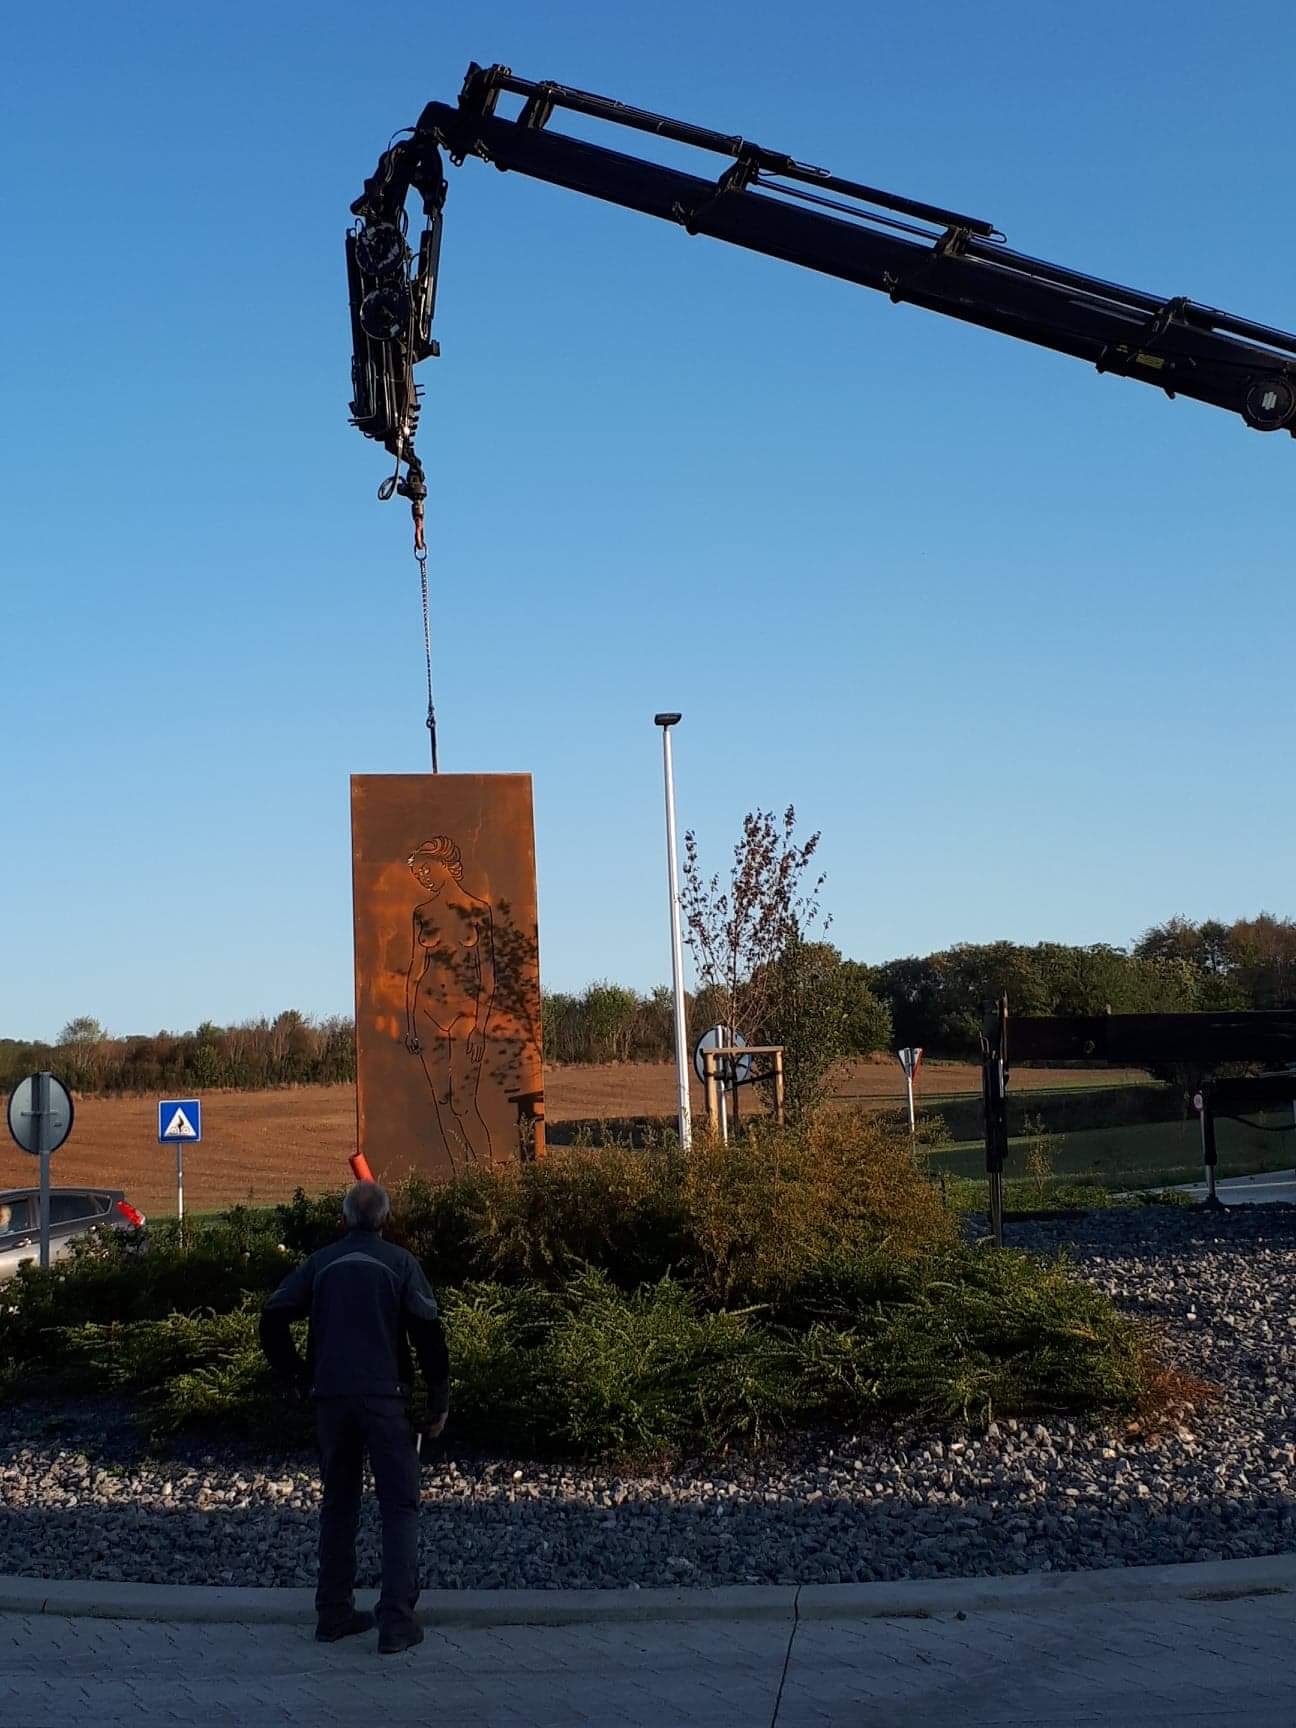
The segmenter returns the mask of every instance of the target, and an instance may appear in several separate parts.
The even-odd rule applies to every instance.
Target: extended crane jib
[[[519,79],[507,67],[472,65],[456,106],[430,102],[412,131],[388,148],[352,208],[357,220],[345,239],[353,336],[353,423],[384,446],[396,464],[380,493],[410,498],[420,546],[425,477],[414,447],[420,402],[413,367],[439,351],[432,334],[446,181],[441,152],[457,167],[471,158],[675,223],[684,229],[843,279],[915,305],[1085,360],[1092,366],[1237,413],[1255,430],[1296,432],[1296,336],[1191,301],[1148,294],[1012,251],[991,223],[853,181],[738,137],[715,132],[556,84]],[[725,157],[730,163],[716,179],[704,178],[549,128],[560,110]],[[411,190],[421,199],[425,225],[416,250],[409,244],[406,202]],[[521,99],[511,118],[497,112],[502,95]]]

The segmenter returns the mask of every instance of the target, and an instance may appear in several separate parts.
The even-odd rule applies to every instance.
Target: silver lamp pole
[[[678,1131],[681,1148],[686,1151],[691,1147],[691,1116],[681,927],[678,882],[674,781],[670,729],[682,719],[681,713],[660,713],[654,716],[655,724],[662,728],[665,795],[667,852],[672,948],[675,1048],[677,1075]]]

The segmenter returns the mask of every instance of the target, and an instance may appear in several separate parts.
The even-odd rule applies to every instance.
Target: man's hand
[[[485,1032],[474,1027],[467,1040],[467,1053],[469,1061],[473,1066],[480,1065],[483,1060],[485,1051]]]
[[[421,1053],[421,1043],[417,1036],[411,1030],[406,1036],[404,1041],[407,1051],[412,1054],[417,1055]]]
[[[439,1438],[445,1430],[448,1418],[448,1412],[444,1412],[438,1417],[429,1419],[424,1423],[423,1432],[426,1438],[434,1440]]]

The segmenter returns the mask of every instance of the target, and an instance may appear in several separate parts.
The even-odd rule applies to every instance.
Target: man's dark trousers
[[[319,1629],[328,1631],[347,1623],[352,1612],[356,1569],[356,1545],[365,1452],[370,1458],[382,1520],[382,1587],[376,1611],[380,1631],[401,1635],[414,1630],[418,1588],[419,1459],[403,1398],[362,1396],[321,1398],[316,1401],[323,1488],[320,1524],[319,1576],[316,1601]]]

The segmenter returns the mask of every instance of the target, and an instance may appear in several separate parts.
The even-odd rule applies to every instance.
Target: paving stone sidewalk
[[[140,1622],[0,1613],[0,1701],[5,1719],[28,1728],[71,1722],[298,1725],[446,1723],[448,1728],[759,1728],[777,1719],[777,1728],[893,1728],[1125,1728],[1201,1728],[1244,1720],[1247,1728],[1291,1728],[1296,1721],[1296,1597],[1285,1593],[1221,1601],[1068,1604],[905,1619],[800,1620],[790,1642],[787,1622],[751,1619],[433,1630],[420,1649],[395,1659],[376,1656],[373,1636],[330,1647],[315,1646],[308,1626]]]

